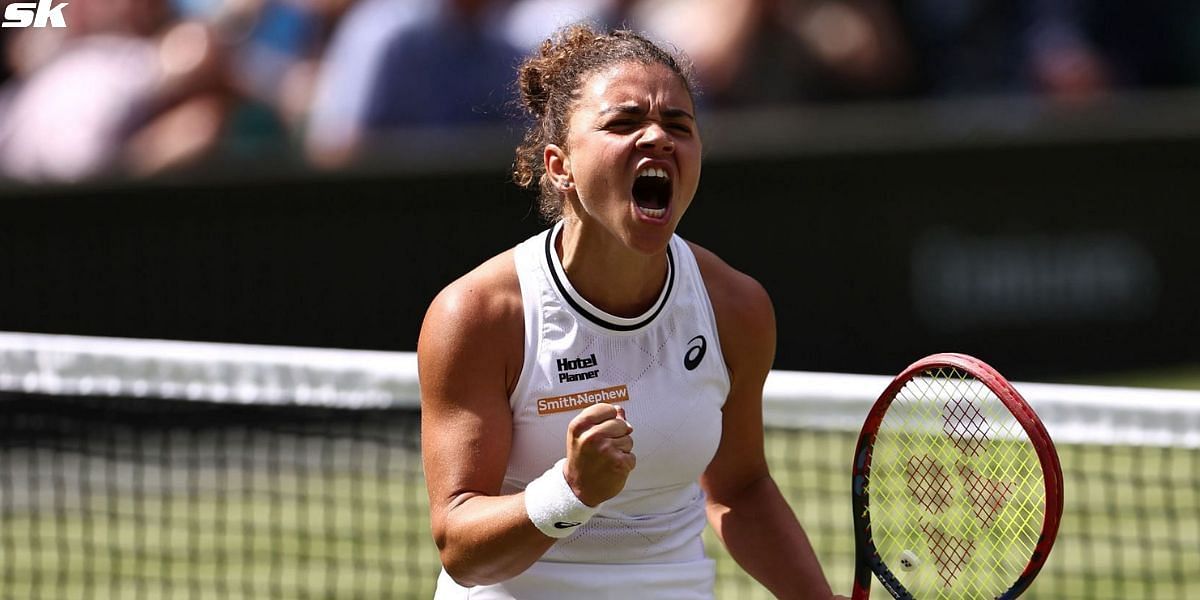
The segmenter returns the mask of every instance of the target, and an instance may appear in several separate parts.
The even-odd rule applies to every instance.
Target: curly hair
[[[539,190],[539,212],[544,219],[551,222],[561,219],[563,199],[546,175],[543,159],[544,148],[549,144],[564,146],[571,111],[588,76],[611,65],[626,62],[663,65],[680,77],[690,95],[695,95],[691,65],[683,58],[661,48],[640,34],[627,30],[615,30],[605,33],[598,32],[586,25],[572,25],[542,43],[538,51],[523,62],[518,69],[517,84],[522,108],[533,118],[525,133],[523,142],[517,146],[512,178],[519,187],[530,189],[537,185]]]

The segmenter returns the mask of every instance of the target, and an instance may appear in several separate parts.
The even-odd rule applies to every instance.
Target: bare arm
[[[709,521],[733,558],[752,576],[779,598],[798,599],[829,599],[833,594],[806,534],[769,473],[763,446],[762,388],[774,358],[775,344],[775,319],[769,297],[758,283],[725,265],[709,253],[697,251],[716,312],[723,351],[731,374],[731,390],[723,411],[723,433],[717,453],[700,480],[708,496],[707,510]]]
[[[499,264],[489,263],[448,287],[434,300],[425,317],[417,347],[422,402],[422,454],[428,489],[433,535],[446,571],[460,584],[469,586],[496,582],[515,576],[535,562],[555,541],[539,532],[527,518],[522,495],[499,495],[511,446],[512,423],[507,396],[520,370],[522,337],[519,286],[513,298],[511,281]]]
[[[519,575],[540,558],[556,541],[536,528],[526,513],[524,493],[500,495],[511,447],[513,422],[508,401],[523,364],[523,322],[520,293],[510,254],[503,254],[445,289],[434,301],[425,318],[417,348],[422,400],[422,452],[429,496],[432,530],[445,571],[462,586],[493,584]],[[633,465],[631,429],[618,408],[600,403],[581,412],[563,433],[568,461],[563,474],[578,498],[592,507],[620,492]]]

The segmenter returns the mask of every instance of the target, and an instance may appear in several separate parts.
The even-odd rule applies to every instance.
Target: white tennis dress
[[[574,290],[564,272],[554,245],[562,224],[529,239],[516,247],[515,258],[523,299],[525,320],[525,354],[522,372],[511,399],[514,433],[502,494],[516,493],[565,455],[566,425],[585,407],[600,401],[621,405],[631,426],[637,464],[621,493],[604,503],[596,516],[570,536],[559,540],[528,570],[505,583],[467,588],[458,585],[442,570],[435,599],[562,599],[566,598],[661,599],[712,599],[715,566],[705,555],[700,535],[705,525],[705,500],[697,480],[715,454],[721,435],[722,410],[730,385],[711,304],[692,251],[678,235],[669,242],[667,279],[659,298],[645,314],[632,318],[615,317],[596,308]]]

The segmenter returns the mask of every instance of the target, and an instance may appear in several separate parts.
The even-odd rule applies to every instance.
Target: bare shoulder
[[[430,316],[466,318],[471,321],[491,321],[498,318],[503,321],[506,317],[519,316],[521,311],[521,294],[512,249],[490,259],[445,287],[433,300],[426,318],[426,325]]]
[[[515,382],[523,354],[523,314],[521,293],[512,249],[490,259],[450,284],[435,297],[426,313],[418,343],[418,358],[424,388],[427,374],[447,375],[442,369],[453,367],[470,370],[480,375],[479,367],[495,373],[497,368],[503,368],[505,383]]]
[[[769,369],[774,357],[775,345],[775,316],[772,302],[765,288],[754,278],[733,268],[714,253],[698,245],[689,242],[695,256],[714,310],[726,361],[735,376],[740,372],[747,370],[756,372]]]

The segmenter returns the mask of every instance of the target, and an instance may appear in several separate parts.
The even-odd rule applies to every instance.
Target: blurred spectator
[[[373,130],[389,130],[408,126],[429,125],[453,125],[481,121],[501,121],[508,115],[502,110],[508,101],[514,73],[523,52],[507,42],[497,30],[496,24],[500,15],[494,10],[504,3],[485,0],[448,0],[434,17],[405,32],[392,36],[385,46],[384,55],[369,93],[366,111],[366,124]]]
[[[809,65],[805,70],[811,83],[806,90],[802,90],[797,99],[835,100],[878,99],[911,93],[914,76],[913,58],[907,33],[891,0],[830,0],[818,1],[782,0],[778,9],[779,19],[803,48]]]
[[[536,45],[562,27],[577,22],[586,22],[601,30],[619,28],[633,29],[666,46],[680,50],[692,61],[702,93],[699,99],[702,103],[721,102],[748,61],[747,55],[758,36],[765,0],[518,0],[513,5],[505,21],[506,34],[510,41],[527,52],[535,50]]]
[[[341,123],[340,139],[310,138],[318,162],[337,163],[353,155],[369,134],[387,134],[407,127],[454,126],[486,121],[502,121],[506,118],[505,105],[510,100],[512,76],[523,52],[505,39],[499,24],[507,2],[482,0],[447,0],[427,11],[418,11],[414,20],[392,19],[390,31],[367,34],[378,47],[366,48],[368,60],[373,52],[379,53],[373,69],[355,92],[361,92],[362,97],[353,101],[361,111]],[[353,24],[372,30],[360,20],[347,20],[347,26]],[[325,76],[336,79],[338,74],[326,70]],[[313,133],[329,133],[315,129]]]
[[[521,0],[506,2],[482,0],[418,0],[404,4],[388,0],[361,0],[342,21],[323,64],[308,128],[307,149],[315,162],[332,167],[352,159],[370,135],[416,126],[444,126],[503,119],[516,61],[554,31],[570,23],[585,21],[603,28],[628,27],[679,47],[693,61],[703,93],[700,101],[717,106],[847,97],[897,89],[907,81],[908,55],[895,29],[897,21],[883,0],[847,0],[843,2],[788,0]]]
[[[557,28],[581,19],[603,27],[629,27],[683,51],[692,60],[702,93],[699,101],[710,106],[740,106],[885,95],[905,90],[910,80],[910,57],[897,15],[886,0],[639,0],[517,0],[508,22],[509,37],[523,48],[538,42]]]
[[[319,165],[337,166],[350,159],[365,137],[365,114],[369,90],[376,73],[380,70],[386,44],[391,36],[407,30],[429,17],[435,10],[437,0],[359,0],[348,11],[335,30],[318,72],[306,130],[306,148],[311,159]]]
[[[73,0],[68,29],[25,30],[10,47],[9,62],[17,76],[5,86],[9,99],[0,119],[0,168],[5,176],[29,180],[74,180],[115,169],[129,169],[138,173],[151,173],[191,159],[215,146],[226,109],[221,93],[221,58],[208,28],[192,23],[169,25],[164,4],[158,0]]]
[[[923,92],[934,96],[976,94],[1017,93],[1045,93],[1060,99],[1074,100],[1091,96],[1110,88],[1112,82],[1110,65],[1088,34],[1088,10],[1093,3],[1086,0],[909,0],[903,4],[915,46],[922,63]]]
[[[182,17],[206,22],[217,32],[228,53],[230,87],[246,100],[234,119],[233,127],[244,133],[259,132],[258,139],[276,135],[274,153],[292,146],[304,129],[313,98],[316,75],[335,27],[354,0],[171,0]],[[231,138],[243,146],[251,135],[242,135]],[[273,131],[278,119],[287,130]]]
[[[248,95],[275,108],[292,130],[299,131],[303,126],[310,108],[318,69],[335,26],[350,4],[350,0],[252,0],[257,3],[250,15],[242,16],[250,23],[241,25],[247,30],[234,46],[232,68],[235,84]]]
[[[745,106],[849,99],[890,95],[905,90],[910,78],[910,57],[900,23],[888,0],[672,0],[641,3],[634,13],[636,20],[662,37],[674,41],[693,59],[708,103],[720,106]]]
[[[540,41],[567,24],[584,21],[601,28],[629,27],[685,52],[694,63],[703,104],[714,108],[973,94],[1038,93],[1066,102],[1085,100],[1115,89],[1195,85],[1200,79],[1200,4],[1192,0],[1133,1],[1067,0],[71,0],[65,29],[5,29],[0,35],[4,58],[0,79],[0,175],[30,180],[75,180],[107,172],[157,173],[217,154],[287,160],[298,145],[319,165],[340,165],[355,157],[374,138],[410,128],[436,128],[505,120],[515,64]]]

